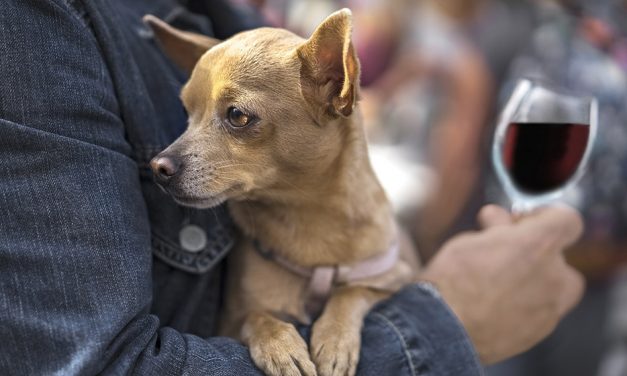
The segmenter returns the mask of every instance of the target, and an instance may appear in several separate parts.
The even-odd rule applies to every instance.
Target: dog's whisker
[[[243,166],[250,167],[258,167],[262,168],[267,166],[265,166],[260,164],[246,163],[231,163],[229,164],[219,165],[214,165],[211,167],[215,170],[219,170],[232,167],[239,167]]]
[[[220,178],[213,178],[208,181],[210,183],[215,183],[221,181],[223,181],[235,183],[239,183],[239,180],[237,179],[224,176],[220,176]]]

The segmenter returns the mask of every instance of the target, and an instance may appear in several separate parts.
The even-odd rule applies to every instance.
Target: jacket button
[[[189,252],[196,253],[204,249],[207,243],[207,237],[205,231],[201,228],[199,226],[190,224],[182,228],[179,234],[179,240],[181,247],[185,250]]]

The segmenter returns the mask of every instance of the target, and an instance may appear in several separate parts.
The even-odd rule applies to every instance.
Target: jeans
[[[195,31],[224,36],[256,24],[221,1],[187,1],[187,8],[172,0],[0,0],[0,375],[89,375],[93,374],[186,375],[260,375],[244,346],[228,338],[212,337],[221,300],[222,262],[236,236],[224,206],[210,211],[180,207],[154,185],[148,162],[185,129],[187,118],[177,94],[186,77],[164,57],[140,17],[150,12],[177,26]],[[471,344],[459,322],[433,289],[416,283],[375,308],[365,321],[359,375],[476,375],[482,372]],[[189,239],[190,228],[203,236]]]

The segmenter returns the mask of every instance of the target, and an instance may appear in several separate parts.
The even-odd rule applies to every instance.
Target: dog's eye
[[[227,114],[227,118],[231,126],[236,128],[240,128],[248,126],[252,122],[253,118],[252,116],[246,114],[237,108],[235,107],[229,107]]]

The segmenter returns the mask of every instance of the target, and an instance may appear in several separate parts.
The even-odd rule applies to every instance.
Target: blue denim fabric
[[[245,347],[229,339],[212,337],[221,299],[222,259],[234,241],[233,228],[224,208],[202,211],[179,207],[154,185],[147,162],[182,132],[187,120],[177,94],[185,77],[165,59],[140,20],[143,14],[152,13],[182,27],[208,33],[236,15],[220,2],[191,1],[196,10],[210,12],[220,22],[187,11],[173,0],[0,0],[0,375],[138,374],[143,375],[258,375]],[[360,375],[475,375],[481,372],[471,345],[462,328],[443,302],[426,287],[412,286],[381,305],[366,319]],[[208,235],[205,246],[194,254],[180,245],[179,231],[192,223]],[[227,33],[246,27],[231,21]]]

